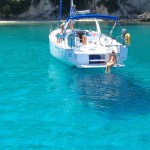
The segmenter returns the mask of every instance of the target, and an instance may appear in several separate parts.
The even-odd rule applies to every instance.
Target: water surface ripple
[[[126,62],[126,68],[113,68],[110,74],[105,74],[105,69],[80,69],[69,67],[60,63],[50,55],[49,50],[48,35],[51,23],[36,23],[32,24],[18,24],[0,25],[0,41],[1,45],[0,50],[0,103],[0,149],[5,150],[25,150],[30,149],[47,150],[52,149],[61,150],[92,149],[115,150],[119,149],[124,150],[130,149],[135,150],[139,149],[150,150],[150,130],[149,126],[150,120],[150,73],[149,68],[150,64],[149,57],[150,53],[149,48],[149,44],[150,26],[146,24],[125,24],[124,26],[131,34],[132,40],[132,44],[129,48],[129,56]],[[105,31],[110,28],[109,24],[103,24],[102,27]]]

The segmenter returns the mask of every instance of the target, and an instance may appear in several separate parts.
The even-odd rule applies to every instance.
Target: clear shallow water
[[[40,23],[38,24],[22,24],[0,25],[0,71],[0,135],[0,149],[17,150],[36,149],[41,150],[58,149],[78,149],[82,149],[124,150],[132,149],[146,150],[150,149],[150,130],[149,126],[150,122],[150,73],[149,69],[150,63],[149,59],[150,53],[150,43],[149,39],[150,31],[150,24],[135,24],[125,25],[131,34],[132,38],[132,44],[129,50],[129,56],[126,62],[126,68],[113,69],[109,75],[105,74],[103,69],[92,69],[82,70],[84,69],[71,68],[62,64],[53,58],[49,53],[49,49],[48,36],[50,23]],[[107,24],[106,29],[110,27]]]

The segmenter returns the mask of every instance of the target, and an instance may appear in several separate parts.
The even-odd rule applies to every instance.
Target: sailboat
[[[113,51],[114,51],[116,56],[117,64],[113,65],[113,67],[121,67],[125,66],[123,62],[127,59],[128,53],[128,45],[130,45],[130,36],[125,29],[122,28],[117,17],[108,15],[98,14],[92,14],[87,10],[83,10],[85,11],[76,11],[76,13],[69,15],[65,22],[59,26],[57,26],[55,30],[51,31],[49,35],[49,39],[50,51],[51,55],[58,59],[60,61],[68,65],[74,66],[78,68],[104,68],[109,61],[110,56],[112,52]],[[110,22],[114,22],[110,31],[108,35],[102,32],[101,25],[102,20]],[[117,25],[121,30],[119,34],[119,36],[113,37],[112,35],[114,30]],[[60,22],[62,6],[62,0],[60,0],[60,7],[59,24]],[[70,26],[71,21],[75,21],[75,24],[73,30]],[[84,25],[86,20],[88,24],[90,21],[91,23],[91,27]],[[71,9],[73,6],[73,0],[70,1]],[[82,24],[80,29],[79,25],[80,24],[80,22]]]

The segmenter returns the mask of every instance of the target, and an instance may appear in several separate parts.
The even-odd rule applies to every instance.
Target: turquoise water
[[[20,24],[0,25],[0,84],[0,150],[78,150],[127,150],[150,150],[150,130],[149,126],[150,122],[150,73],[149,69],[150,63],[150,43],[149,39],[150,33],[150,24],[130,24],[124,25],[132,35],[132,44],[129,49],[129,57],[125,63],[127,67],[118,69],[113,68],[110,74],[105,74],[105,69],[83,69],[71,68],[62,64],[52,57],[49,52],[49,45],[48,38],[50,23],[31,23],[29,24]],[[107,25],[102,27],[106,29],[110,26],[106,24]]]

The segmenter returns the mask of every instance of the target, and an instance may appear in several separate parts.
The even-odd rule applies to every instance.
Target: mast
[[[70,7],[74,6],[73,5],[73,0],[70,0]]]

